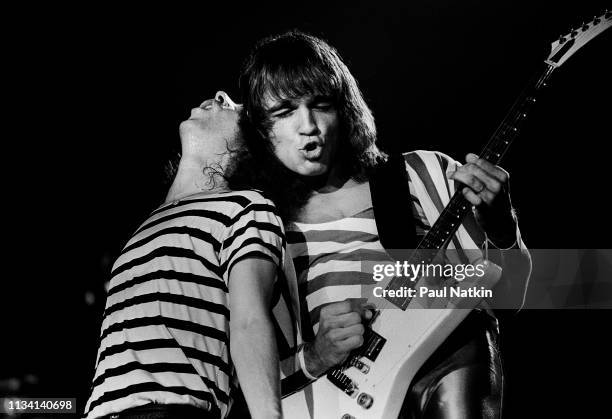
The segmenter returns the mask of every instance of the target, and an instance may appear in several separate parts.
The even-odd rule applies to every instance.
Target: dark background
[[[547,53],[553,39],[603,10],[605,1],[582,1],[570,6],[552,1],[442,1],[432,2],[290,2],[245,6],[234,4],[167,9],[161,6],[132,8],[93,5],[86,8],[21,10],[5,14],[4,20],[19,24],[4,37],[8,42],[5,82],[8,88],[4,126],[5,234],[1,327],[0,392],[7,394],[77,397],[82,410],[93,371],[106,281],[114,258],[136,226],[164,199],[164,165],[178,142],[178,123],[189,115],[189,110],[222,89],[237,100],[237,77],[242,60],[258,38],[295,27],[325,38],[338,49],[356,77],[376,118],[382,144],[393,150],[436,149],[462,160],[469,150],[478,153]],[[503,165],[512,175],[513,204],[518,208],[524,240],[530,248],[596,249],[609,247],[611,227],[608,215],[610,118],[611,29],[558,68]],[[507,391],[507,417],[579,415],[586,418],[607,410],[606,388],[610,363],[609,336],[610,310],[529,310],[506,321],[503,338]]]

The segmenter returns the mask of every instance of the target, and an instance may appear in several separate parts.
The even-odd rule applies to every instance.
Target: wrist
[[[304,344],[302,348],[298,354],[300,361],[301,366],[304,373],[309,379],[315,379],[322,375],[325,371],[324,363],[322,361],[315,348],[313,343],[309,342]]]

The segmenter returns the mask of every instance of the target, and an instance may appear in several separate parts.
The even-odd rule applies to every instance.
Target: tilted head
[[[200,162],[207,166],[221,167],[224,171],[227,162],[227,156],[231,150],[238,148],[240,141],[238,122],[242,106],[235,104],[225,92],[216,92],[215,98],[204,101],[200,106],[193,109],[189,118],[180,124],[180,133],[182,148],[182,159],[189,159]]]
[[[340,165],[348,175],[355,176],[374,166],[384,156],[375,146],[376,130],[372,113],[366,104],[354,78],[335,49],[319,38],[296,31],[265,39],[257,45],[247,60],[241,73],[240,84],[247,120],[251,127],[249,134],[258,138],[259,142],[247,137],[249,148],[267,148],[290,170],[301,175],[315,176],[327,173],[333,166]]]

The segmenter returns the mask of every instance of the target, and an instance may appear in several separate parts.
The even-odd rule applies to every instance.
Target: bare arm
[[[270,260],[250,258],[238,261],[232,268],[229,278],[230,308],[230,350],[240,384],[249,408],[252,418],[281,418],[279,361],[270,307],[275,276],[276,266]]]

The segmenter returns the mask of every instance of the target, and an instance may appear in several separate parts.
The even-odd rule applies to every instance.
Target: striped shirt
[[[297,322],[298,305],[294,271],[290,259],[286,258],[284,233],[281,221],[273,204],[254,190],[214,194],[197,194],[165,205],[153,212],[134,234],[113,266],[102,326],[95,373],[90,396],[85,409],[87,418],[94,418],[150,403],[167,404],[189,404],[207,410],[219,411],[224,418],[231,404],[235,375],[229,353],[229,309],[228,276],[233,264],[247,257],[261,257],[269,259],[279,266],[273,293],[272,308],[282,364],[281,377],[286,378],[297,371],[301,375],[295,353],[301,338]]]
[[[297,274],[300,295],[306,298],[306,307],[311,330],[305,328],[306,321],[302,322],[305,339],[312,339],[318,329],[320,309],[327,304],[351,298],[365,298],[361,286],[374,284],[371,274],[362,272],[362,261],[383,263],[391,261],[380,243],[373,208],[371,207],[345,218],[321,223],[290,222],[286,225],[287,239]],[[458,163],[442,153],[427,151],[416,151],[404,154],[417,236],[421,238],[427,233],[455,192],[454,182],[445,175],[456,170]],[[472,261],[480,252],[470,251],[468,259],[466,249],[482,249],[486,241],[486,236],[471,213],[465,219],[448,245],[448,249],[458,249],[453,254],[459,260],[450,260],[455,263]]]

